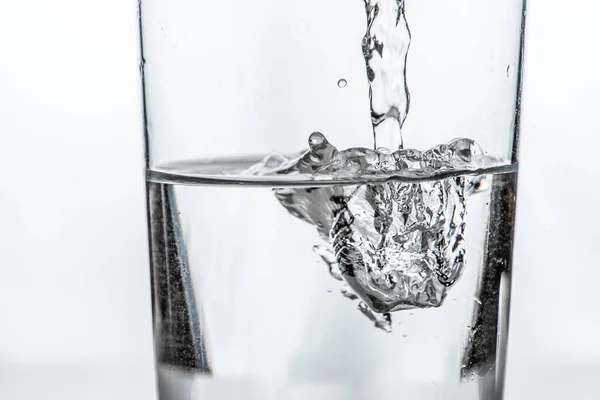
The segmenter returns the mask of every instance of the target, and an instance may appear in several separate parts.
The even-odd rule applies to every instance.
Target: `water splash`
[[[408,176],[423,177],[436,174],[441,171],[472,170],[484,167],[488,164],[488,159],[479,145],[474,140],[463,138],[457,138],[445,144],[441,144],[423,152],[413,149],[399,149],[393,152],[386,148],[379,148],[375,150],[359,147],[340,150],[333,146],[321,132],[313,132],[308,139],[309,149],[296,157],[289,158],[276,153],[269,156],[259,163],[244,172],[245,174],[264,175],[278,175],[305,174],[314,176],[327,175],[334,177],[358,177],[368,175],[397,175]]]
[[[407,84],[406,67],[411,35],[405,14],[405,0],[364,0],[368,27],[362,41],[362,50],[366,65],[373,132],[373,149],[357,148],[338,150],[318,131],[309,136],[309,149],[295,158],[287,158],[277,154],[269,156],[246,172],[261,175],[283,175],[304,174],[308,176],[361,177],[367,175],[412,176],[428,178],[411,182],[395,180],[370,184],[305,188],[288,187],[274,190],[276,197],[289,213],[315,226],[324,244],[313,247],[336,280],[343,281],[342,294],[349,299],[359,301],[358,308],[381,329],[391,332],[391,311],[441,306],[448,290],[458,279],[464,267],[466,257],[464,238],[467,195],[485,190],[485,179],[453,175],[439,179],[431,178],[438,172],[480,168],[485,161],[482,149],[471,139],[459,138],[423,152],[403,147],[402,128],[409,110],[410,96]],[[344,87],[347,82],[340,78],[337,86]]]
[[[312,248],[327,265],[330,273],[336,280],[345,282],[342,291],[344,297],[360,301],[358,308],[382,330],[391,331],[391,312],[406,309],[438,307],[443,304],[448,289],[458,280],[465,265],[466,251],[464,240],[467,195],[485,188],[484,179],[478,176],[468,177],[459,175],[446,178],[411,182],[392,180],[380,183],[306,188],[287,187],[275,189],[276,198],[292,215],[315,226],[324,243]],[[430,174],[442,170],[450,171],[479,168],[485,161],[484,153],[477,143],[469,139],[459,138],[423,152],[410,149],[397,150],[356,148],[339,150],[320,133],[316,132],[309,137],[309,150],[292,160],[274,156],[264,159],[261,168],[254,166],[253,172],[267,174],[358,175],[386,173],[392,175],[406,170]]]

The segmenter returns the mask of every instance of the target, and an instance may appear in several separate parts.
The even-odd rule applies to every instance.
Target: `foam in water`
[[[460,138],[425,151],[403,148],[402,127],[408,113],[410,100],[406,77],[406,65],[411,36],[405,16],[405,0],[364,0],[367,17],[367,30],[361,43],[368,77],[374,149],[356,148],[341,150],[330,144],[323,134],[316,132],[309,136],[309,149],[298,157],[291,159],[278,154],[271,155],[245,172],[260,175],[287,175],[300,174],[312,177],[360,177],[376,175],[419,177],[412,182],[391,179],[384,182],[355,185],[308,188],[283,188],[274,190],[276,197],[291,214],[315,226],[324,243],[313,248],[327,265],[332,276],[343,283],[342,292],[349,299],[358,301],[358,309],[380,328],[391,332],[391,311],[442,306],[448,290],[456,282],[465,266],[465,252],[466,196],[486,186],[481,178],[466,177],[452,172],[481,168],[485,160],[482,149],[473,140]],[[441,171],[451,172],[439,179],[433,177]],[[340,80],[337,86],[344,87],[346,80]]]

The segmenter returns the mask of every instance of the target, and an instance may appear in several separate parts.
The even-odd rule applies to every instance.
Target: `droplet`
[[[508,79],[512,78],[514,74],[514,64],[510,64],[507,66],[506,73]]]
[[[325,136],[322,133],[318,132],[314,132],[310,135],[309,140],[309,146],[311,149],[316,148],[322,145],[326,140]]]
[[[145,59],[143,58],[141,58],[138,64],[139,73],[143,76],[144,72],[145,63]]]
[[[347,82],[344,78],[338,80],[337,85],[339,88],[343,88],[346,87],[347,83]]]

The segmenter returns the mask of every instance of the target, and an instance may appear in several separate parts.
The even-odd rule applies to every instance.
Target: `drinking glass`
[[[502,399],[508,322],[518,159],[518,144],[526,0],[286,0],[240,1],[140,0],[141,70],[144,95],[148,223],[154,335],[159,398],[165,400],[277,399],[349,400],[444,399],[479,400]]]

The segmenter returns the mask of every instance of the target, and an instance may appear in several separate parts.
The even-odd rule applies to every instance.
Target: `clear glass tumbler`
[[[160,400],[415,399],[502,399],[508,319],[517,172],[521,77],[526,0],[286,0],[240,1],[140,0],[140,18],[144,91],[148,213],[155,345]]]

